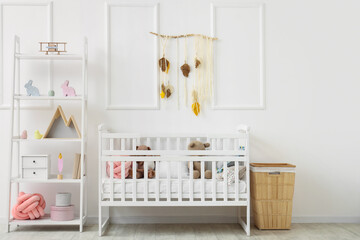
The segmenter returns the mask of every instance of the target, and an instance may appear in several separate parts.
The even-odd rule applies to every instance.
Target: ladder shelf
[[[13,73],[11,96],[11,112],[10,143],[8,187],[8,203],[7,230],[10,231],[10,225],[78,225],[81,233],[83,230],[83,226],[87,217],[87,197],[85,196],[87,183],[86,171],[84,161],[84,157],[86,153],[87,123],[87,38],[84,38],[83,54],[77,54],[48,55],[32,54],[28,54],[20,53],[20,38],[15,35],[14,46]],[[26,101],[31,102],[35,100],[58,101],[81,102],[81,138],[56,138],[34,139],[20,139],[20,114],[22,110],[20,106],[21,102]],[[52,221],[49,214],[36,220],[17,220],[12,218],[11,213],[11,208],[16,199],[12,199],[15,195],[18,196],[20,184],[51,184],[55,187],[60,184],[79,184],[80,188],[79,192],[80,206],[80,210],[75,215],[75,219],[70,221]],[[29,96],[21,94],[19,90],[20,82],[20,60],[44,60],[48,61],[59,60],[78,60],[82,62],[81,68],[82,72],[81,84],[82,94],[74,97],[54,96],[41,95],[39,96]],[[21,156],[20,146],[24,143],[38,144],[40,145],[45,144],[44,149],[46,153],[45,145],[49,143],[63,144],[66,143],[74,143],[76,142],[80,143],[80,147],[81,159],[80,158],[81,175],[80,179],[65,178],[59,181],[55,176],[50,175],[48,179],[27,179],[19,177],[21,169],[19,169],[19,164]],[[14,177],[12,167],[17,161],[17,173]],[[48,206],[54,203],[47,203]]]

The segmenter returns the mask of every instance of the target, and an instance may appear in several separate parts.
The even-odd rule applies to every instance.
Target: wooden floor
[[[142,239],[146,240],[157,239],[170,240],[174,239],[191,240],[191,239],[208,240],[257,239],[271,240],[274,239],[305,239],[319,239],[317,240],[330,239],[338,240],[345,239],[360,239],[360,224],[292,224],[292,230],[265,230],[261,231],[255,228],[252,228],[251,238],[247,237],[241,227],[236,224],[152,224],[132,225],[110,225],[104,237],[98,237],[98,225],[86,226],[83,233],[78,233],[78,227],[66,226],[23,226],[12,229],[12,232],[8,233],[0,232],[0,240],[68,240],[85,239],[83,240],[101,239],[105,240],[110,239],[124,239],[128,240],[137,239]]]

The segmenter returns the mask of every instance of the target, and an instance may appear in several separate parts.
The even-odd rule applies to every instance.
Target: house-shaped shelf
[[[43,138],[81,138],[81,134],[78,127],[74,117],[71,115],[68,121],[60,105],[57,108],[56,112],[55,112],[51,121],[45,133]]]

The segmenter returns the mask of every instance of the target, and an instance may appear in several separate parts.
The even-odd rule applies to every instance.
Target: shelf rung
[[[56,55],[52,55],[28,54],[24,54],[18,53],[14,55],[16,58],[26,60],[83,60],[83,55],[79,54],[64,54]]]
[[[73,97],[55,96],[49,96],[45,95],[37,96],[17,95],[14,95],[14,99],[17,100],[55,100],[68,101],[72,101],[76,100],[78,101],[83,100],[83,96],[81,95]]]

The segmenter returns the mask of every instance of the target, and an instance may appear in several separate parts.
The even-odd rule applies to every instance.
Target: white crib
[[[250,236],[250,188],[249,155],[249,128],[243,125],[238,127],[238,131],[233,134],[175,134],[158,135],[140,134],[112,133],[103,124],[99,126],[99,237],[103,234],[110,220],[110,207],[123,206],[123,207],[142,206],[237,206],[238,223],[244,228],[246,233]],[[155,178],[149,179],[146,173],[142,179],[127,179],[123,173],[120,179],[115,178],[112,170],[109,177],[106,172],[106,163],[110,164],[111,170],[115,161],[124,163],[129,161],[133,161],[133,176],[136,176],[136,161],[144,161],[144,169],[147,169],[149,161],[155,161]],[[188,151],[187,146],[192,139],[211,143],[210,149],[203,151]],[[235,162],[235,182],[229,185],[227,179],[227,162]],[[201,161],[201,178],[193,179],[193,161]],[[216,162],[224,162],[223,180],[217,180],[216,175]],[[204,179],[204,173],[205,165],[212,170],[212,179]],[[151,147],[152,151],[137,151],[135,147],[143,144]],[[239,180],[239,166],[246,166],[246,173],[242,180]],[[167,168],[166,177],[160,175],[160,166]],[[186,176],[182,172],[184,168],[190,162],[190,167]],[[125,173],[125,164],[121,164],[121,172]],[[241,207],[246,208],[246,214],[242,214]],[[247,221],[243,220],[244,215]]]

